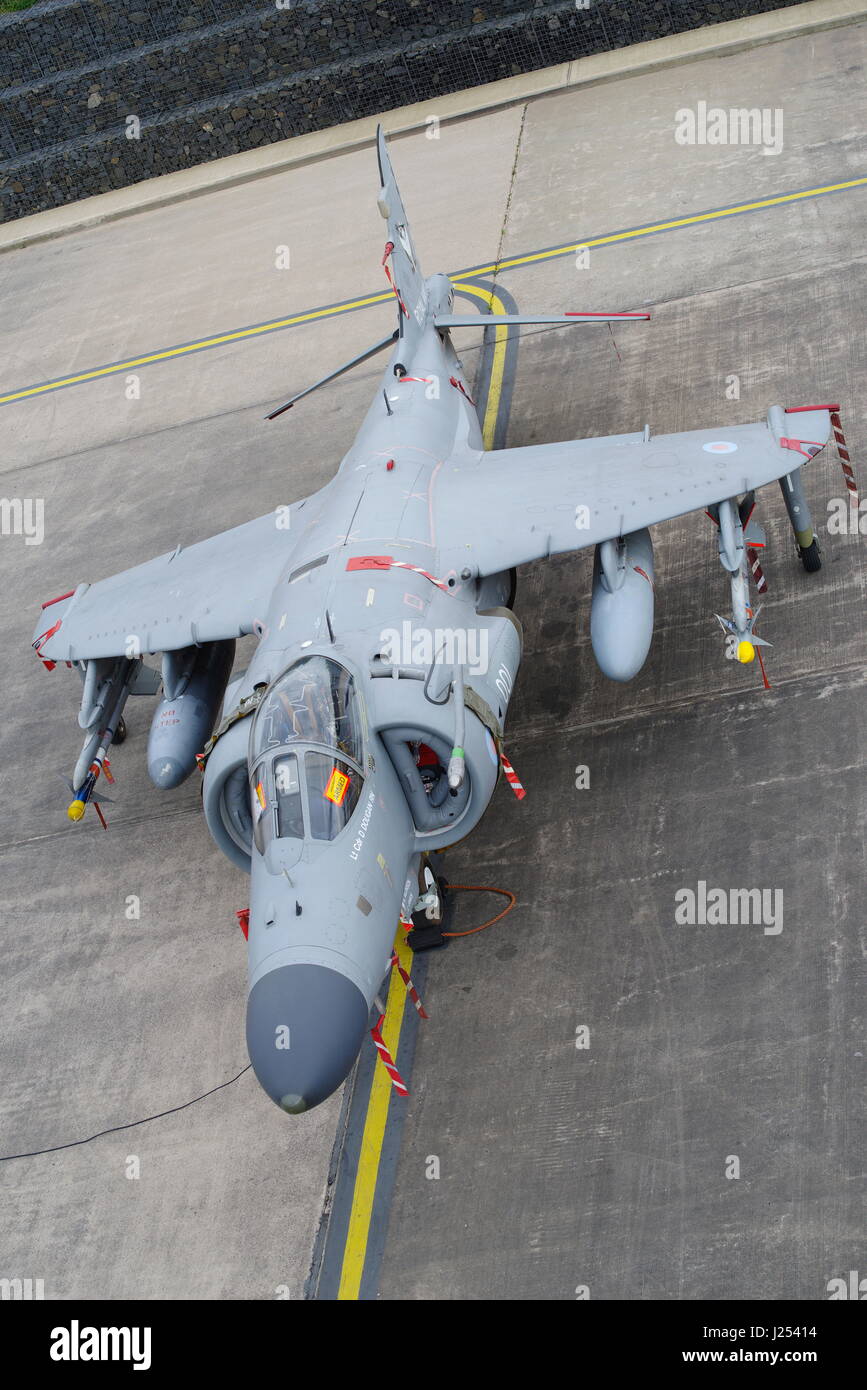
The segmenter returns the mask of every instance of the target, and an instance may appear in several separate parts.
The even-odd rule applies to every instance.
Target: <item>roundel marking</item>
[[[498,765],[498,757],[495,742],[489,730],[486,727],[485,732],[486,737],[485,740],[487,750],[493,764],[496,766]]]

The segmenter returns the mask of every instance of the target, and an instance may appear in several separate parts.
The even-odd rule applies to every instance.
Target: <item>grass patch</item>
[[[30,8],[37,0],[0,0],[0,13],[19,11]]]

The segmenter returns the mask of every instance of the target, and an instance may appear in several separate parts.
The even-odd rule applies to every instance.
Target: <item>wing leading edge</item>
[[[295,513],[304,503],[284,507],[198,543],[168,553],[91,585],[80,584],[69,599],[46,605],[37,624],[33,642],[44,661],[78,660],[176,650],[190,645],[238,637],[254,630],[255,621],[263,621],[275,586],[296,542]]]
[[[483,576],[529,562],[602,542],[760,488],[794,470],[819,452],[830,436],[831,422],[827,409],[787,414],[781,407],[772,407],[766,422],[657,436],[630,434],[484,452],[446,462],[437,477],[433,505],[441,574],[466,567]]]

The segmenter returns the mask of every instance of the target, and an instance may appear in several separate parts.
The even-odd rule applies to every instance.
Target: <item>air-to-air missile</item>
[[[95,794],[98,780],[103,774],[112,781],[108,761],[108,750],[120,731],[123,738],[122,714],[125,704],[141,663],[134,660],[122,659],[117,661],[87,663],[82,673],[83,687],[79,723],[88,733],[75,768],[71,785],[74,795],[67,812],[69,819],[74,822],[82,819],[88,803],[92,801],[101,822],[105,824],[99,805],[108,799]]]

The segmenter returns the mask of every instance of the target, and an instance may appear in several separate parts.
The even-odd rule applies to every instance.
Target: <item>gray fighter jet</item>
[[[592,646],[602,672],[620,682],[635,676],[648,654],[653,627],[654,571],[649,526],[703,508],[718,523],[720,560],[731,578],[732,616],[720,619],[740,661],[751,661],[758,643],[749,586],[763,537],[751,517],[754,490],[779,479],[806,568],[820,563],[799,471],[828,441],[837,407],[771,408],[763,422],[651,437],[649,429],[627,434],[487,452],[450,330],[482,322],[584,324],[647,314],[552,314],[494,319],[456,313],[448,276],[423,277],[383,137],[379,132],[380,211],[388,226],[384,264],[395,291],[398,329],[325,380],[390,347],[388,365],[357,437],[333,479],[316,494],[206,540],[75,590],[45,605],[32,645],[48,668],[62,661],[78,669],[83,685],[79,722],[86,739],[72,781],[71,820],[80,820],[91,801],[100,819],[110,746],[124,737],[123,712],[129,694],[160,694],[149,739],[148,772],[158,788],[175,788],[200,764],[205,821],[218,847],[249,877],[247,1041],[253,1068],[267,1094],[288,1113],[304,1112],[332,1094],[352,1069],[390,962],[398,920],[437,895],[424,857],[465,837],[486,811],[502,768],[504,725],[522,654],[522,631],[513,609],[516,566],[595,545],[591,609]],[[232,675],[236,639],[252,633],[259,641],[249,667]],[[161,652],[161,670],[143,660]]]

